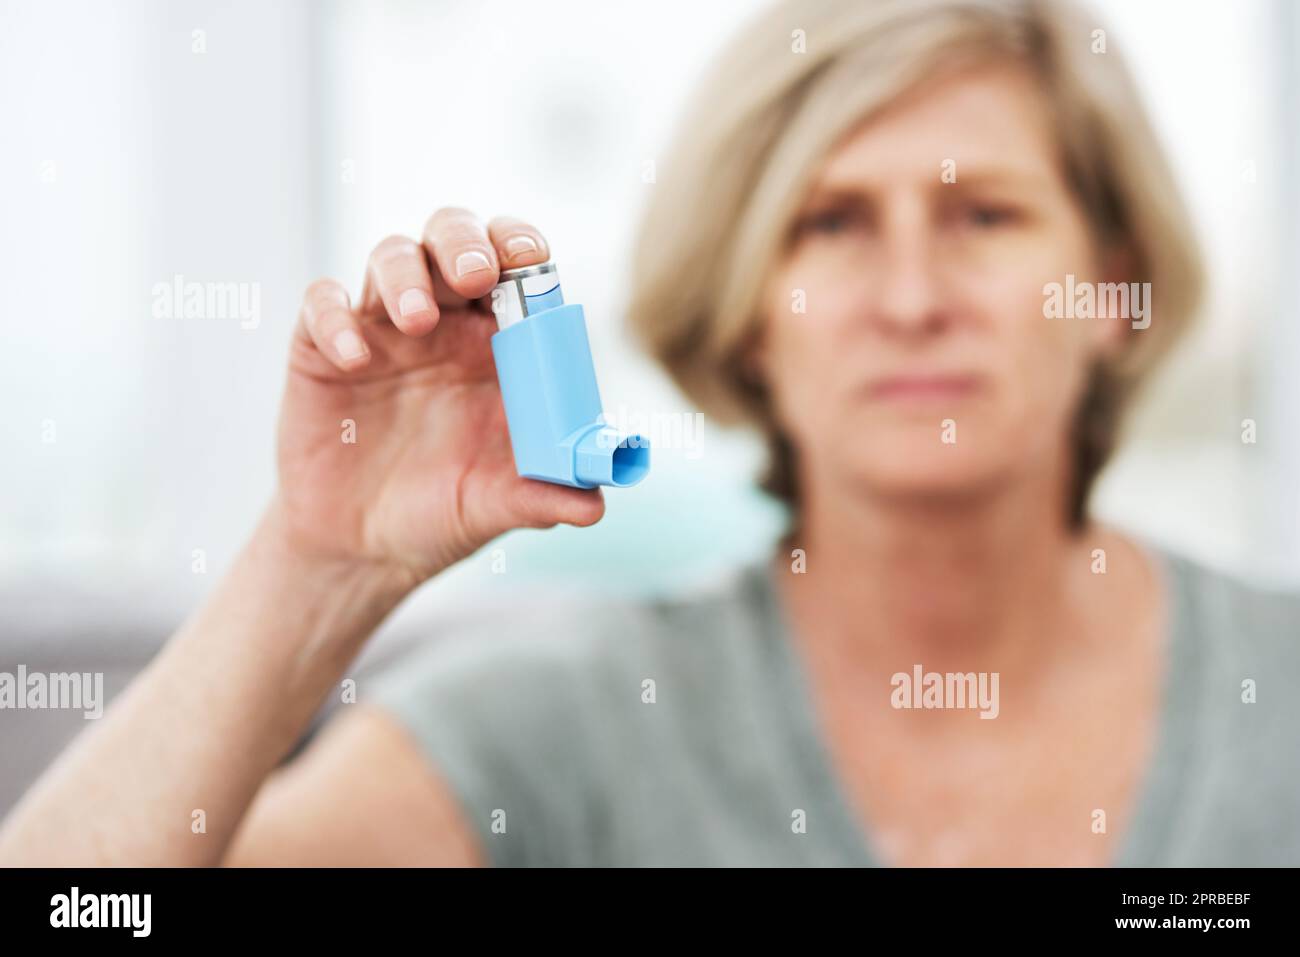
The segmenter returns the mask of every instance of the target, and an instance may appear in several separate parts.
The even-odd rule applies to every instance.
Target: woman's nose
[[[937,277],[939,270],[938,254],[929,232],[917,224],[893,229],[884,236],[878,283],[871,311],[873,321],[883,331],[898,334],[910,334],[931,331],[941,326],[944,320],[944,311]]]

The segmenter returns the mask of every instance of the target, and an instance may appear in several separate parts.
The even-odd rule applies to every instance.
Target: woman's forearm
[[[241,819],[264,779],[293,745],[369,634],[416,584],[410,577],[382,567],[351,562],[304,561],[290,544],[274,505],[211,598],[176,634],[99,721],[87,729],[35,784],[0,828],[0,865],[195,865],[220,863]]]

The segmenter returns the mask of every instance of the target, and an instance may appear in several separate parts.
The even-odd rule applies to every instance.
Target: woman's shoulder
[[[1300,588],[1258,579],[1167,548],[1162,553],[1173,588],[1173,627],[1176,656],[1189,675],[1197,675],[1211,701],[1261,701],[1266,688],[1291,687],[1300,682]],[[1282,723],[1300,722],[1300,698],[1287,694],[1272,700],[1266,710]]]
[[[1175,587],[1172,667],[1167,688],[1165,739],[1154,780],[1166,782],[1170,803],[1157,811],[1162,823],[1151,822],[1152,833],[1166,833],[1170,864],[1293,863],[1300,852],[1300,834],[1290,825],[1300,799],[1300,753],[1295,746],[1296,727],[1300,727],[1300,699],[1291,691],[1300,681],[1300,590],[1282,585],[1270,584],[1183,554],[1165,551],[1165,563]]]
[[[1216,644],[1241,647],[1251,645],[1270,650],[1300,667],[1300,586],[1252,578],[1244,573],[1218,566],[1180,551],[1158,548],[1174,583],[1185,626],[1195,628]]]

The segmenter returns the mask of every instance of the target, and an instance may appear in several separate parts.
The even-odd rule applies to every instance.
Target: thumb
[[[593,525],[604,516],[605,504],[601,488],[587,490],[516,477],[516,481],[512,483],[507,498],[518,523],[525,527],[545,528],[561,523],[582,527]]]

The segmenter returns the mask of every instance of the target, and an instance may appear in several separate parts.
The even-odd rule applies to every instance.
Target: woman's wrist
[[[295,537],[278,502],[273,500],[230,570],[196,616],[187,623],[171,653],[192,664],[197,674],[216,666],[243,690],[247,701],[279,702],[260,717],[284,723],[286,733],[296,733],[297,723],[308,718],[326,689],[337,680],[375,629],[420,582],[420,577],[398,566],[368,560],[324,554]]]
[[[277,493],[268,505],[248,545],[248,552],[259,560],[273,562],[280,568],[290,570],[306,584],[328,589],[344,588],[356,595],[365,595],[379,602],[390,601],[394,606],[429,577],[395,562],[325,550],[297,529],[285,504]]]
[[[397,563],[344,554],[326,553],[297,534],[278,496],[269,505],[239,560],[247,566],[241,576],[247,588],[249,578],[273,589],[271,597],[286,617],[303,626],[298,638],[320,649],[340,645],[349,649],[361,643],[425,578]]]

